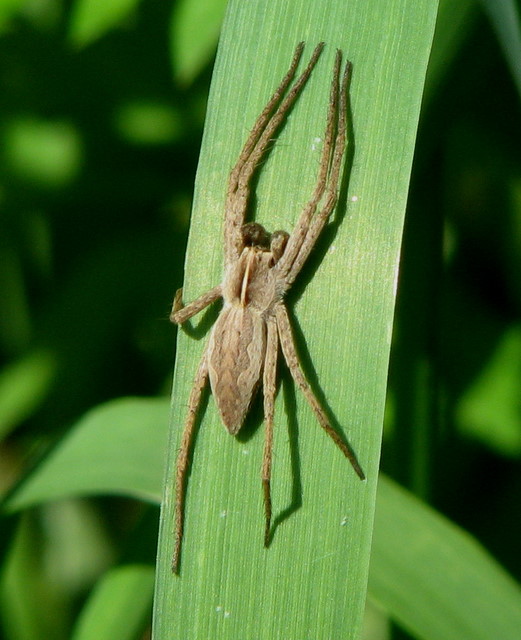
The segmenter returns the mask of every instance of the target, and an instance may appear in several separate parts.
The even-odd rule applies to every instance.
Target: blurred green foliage
[[[194,3],[33,0],[0,3],[0,356],[4,370],[0,375],[0,490],[6,495],[88,409],[121,395],[166,396],[170,383],[175,333],[168,324],[169,305],[176,287],[180,286],[192,188],[202,130],[207,89],[223,2],[214,2],[198,41],[193,29]],[[382,469],[478,538],[517,579],[521,576],[519,503],[521,499],[521,136],[520,99],[513,76],[520,52],[501,33],[519,33],[519,4],[512,3],[517,24],[496,25],[477,3],[460,1],[456,11],[448,1],[442,7],[418,139],[404,243],[390,377],[389,408]],[[68,638],[85,596],[101,574],[120,558],[139,564],[154,562],[157,510],[123,498],[101,498],[91,501],[64,501],[3,519],[1,530],[3,566],[0,592],[1,638]],[[101,4],[113,10],[99,14]]]
[[[521,61],[521,49],[502,39],[500,26],[490,21],[477,2],[458,2],[461,14],[449,3],[442,3],[421,119],[404,237],[390,380],[391,411],[389,440],[384,448],[383,468],[475,534],[519,577],[521,562],[514,545],[521,532],[521,521],[514,511],[520,490],[521,421],[521,356],[519,342],[521,299],[521,212],[519,195],[521,114],[515,72],[509,65],[512,56]],[[442,57],[438,42],[450,39],[449,58]],[[508,26],[519,37],[519,10],[514,8],[517,22]],[[429,425],[425,433],[417,425]],[[510,45],[509,57],[503,50]]]
[[[205,58],[181,88],[172,69],[168,27],[174,6],[152,1],[136,3],[36,1],[1,4],[0,75],[2,89],[0,99],[0,357],[3,365],[0,374],[0,487],[5,495],[89,407],[122,395],[167,395],[170,383],[176,335],[167,319],[173,294],[181,284],[191,198],[205,110],[216,31]],[[17,521],[5,520],[1,526],[4,567],[1,583],[1,638],[69,638],[73,621],[88,590],[141,525],[151,532],[132,548],[134,554],[153,564],[158,513],[127,501],[106,498],[92,504],[60,502]],[[117,10],[99,16],[99,8],[118,4]]]

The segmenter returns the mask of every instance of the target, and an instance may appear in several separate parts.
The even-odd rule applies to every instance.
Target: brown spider
[[[270,487],[272,459],[276,370],[279,344],[294,381],[302,391],[323,428],[348,459],[361,480],[365,476],[349,444],[334,430],[301,370],[283,297],[300,271],[337,202],[340,171],[346,145],[347,95],[352,65],[348,60],[340,83],[341,51],[336,53],[325,135],[317,182],[313,195],[303,210],[292,234],[280,231],[269,234],[259,223],[244,223],[250,191],[251,179],[269,143],[308,79],[324,47],[324,42],[317,45],[305,70],[288,92],[303,51],[304,42],[296,48],[289,70],[258,118],[230,175],[226,200],[224,224],[224,277],[223,282],[183,308],[180,289],[176,295],[171,316],[173,323],[181,324],[221,297],[224,305],[213,327],[199,365],[189,399],[189,408],[177,461],[175,519],[175,546],[172,563],[172,571],[178,574],[182,539],[187,470],[197,410],[208,377],[223,424],[233,436],[240,430],[256,390],[262,378],[266,431],[262,470],[265,511],[265,546],[269,545],[272,509]]]

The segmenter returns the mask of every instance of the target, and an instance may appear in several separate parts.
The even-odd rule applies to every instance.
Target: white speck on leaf
[[[319,137],[315,137],[313,140],[311,147],[312,151],[316,151],[322,141],[323,140]]]

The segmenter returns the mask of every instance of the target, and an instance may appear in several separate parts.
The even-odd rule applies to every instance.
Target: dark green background
[[[192,189],[199,148],[212,59],[190,81],[179,82],[171,61],[170,4],[146,0],[96,41],[79,48],[70,39],[71,3],[57,3],[33,11],[29,6],[11,16],[0,37],[0,359],[7,368],[35,353],[52,354],[40,397],[32,395],[4,429],[0,470],[1,491],[8,492],[87,409],[119,395],[168,395],[176,334],[167,319],[173,294],[181,284]],[[520,97],[490,23],[478,7],[470,8],[451,48],[444,41],[451,25],[440,21],[433,57],[419,132],[406,226],[391,369],[389,410],[382,468],[477,537],[517,579],[521,576],[519,504],[521,500],[521,228]],[[123,499],[107,498],[92,502],[93,521],[98,520],[107,559],[98,569],[123,555],[154,562],[157,512]],[[52,600],[53,620],[44,627],[48,637],[65,638],[95,577],[95,573]],[[32,513],[24,522],[37,550],[51,530],[52,511],[44,516]],[[53,578],[36,553],[28,565],[43,589]],[[2,525],[3,552],[9,552],[20,523],[12,518]],[[0,637],[16,638],[5,626]]]

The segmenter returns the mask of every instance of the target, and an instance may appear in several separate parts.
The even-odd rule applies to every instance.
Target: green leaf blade
[[[369,587],[369,593],[391,616],[416,637],[432,640],[516,640],[521,626],[521,589],[472,537],[386,478],[380,477]]]
[[[157,460],[157,452],[164,448],[164,433],[163,422],[167,420],[168,406],[164,399],[121,398],[94,408],[79,421],[66,437],[33,472],[7,501],[6,506],[8,510],[18,510],[52,500],[84,495],[107,494],[125,494],[148,500],[155,501],[162,470]]]
[[[306,41],[303,65],[319,40],[327,46],[310,80],[259,172],[252,217],[270,229],[291,229],[315,186],[336,47],[353,62],[352,102],[354,159],[347,192],[288,300],[305,374],[357,452],[368,479],[363,484],[317,423],[312,412],[286,377],[277,400],[273,479],[274,518],[278,521],[269,550],[262,548],[264,519],[260,478],[263,438],[260,416],[248,422],[241,437],[234,441],[219,423],[213,399],[209,398],[197,435],[188,485],[184,542],[180,577],[171,576],[169,569],[173,543],[173,474],[190,388],[204,342],[179,334],[167,483],[163,510],[156,595],[155,640],[174,637],[269,638],[283,634],[285,638],[359,638],[365,597],[399,250],[418,116],[437,3],[390,2],[382,13],[381,3],[353,2],[231,3],[228,9],[214,74],[195,196],[184,299],[190,301],[220,281],[222,266],[221,230],[226,179],[256,118],[287,69],[297,41]]]
[[[71,640],[112,640],[116,638],[120,640],[133,640],[142,632],[149,610],[153,591],[154,571],[152,566],[135,564],[117,567],[108,572],[96,587],[83,610]]]

